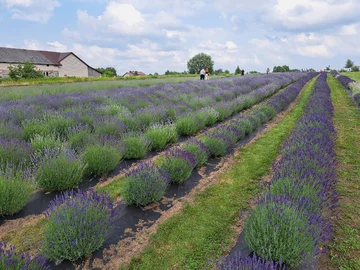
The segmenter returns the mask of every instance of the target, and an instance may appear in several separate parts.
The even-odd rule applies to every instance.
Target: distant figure
[[[200,80],[204,80],[205,78],[205,70],[203,69],[201,69],[200,74]]]
[[[209,72],[209,70],[207,66],[205,69],[206,74],[210,73]]]
[[[242,68],[241,72],[241,76],[244,76],[244,70]]]
[[[267,75],[268,73],[269,75],[270,70],[268,67],[266,70]]]
[[[206,73],[205,78],[205,80],[209,80],[209,73]]]

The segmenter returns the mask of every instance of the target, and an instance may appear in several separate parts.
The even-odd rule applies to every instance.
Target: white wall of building
[[[71,54],[65,58],[60,62],[62,66],[59,67],[59,75],[60,77],[69,76],[84,77],[88,77],[88,66],[82,62],[76,57],[72,54]]]

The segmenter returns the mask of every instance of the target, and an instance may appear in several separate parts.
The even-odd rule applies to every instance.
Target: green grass
[[[338,167],[338,178],[339,182],[337,188],[340,198],[340,206],[339,211],[340,215],[335,221],[334,227],[335,233],[334,239],[330,246],[331,262],[341,269],[360,269],[360,168],[360,112],[355,106],[342,86],[338,81],[331,76],[328,76],[328,82],[332,92],[331,94],[334,106],[334,124],[337,132],[336,147],[336,152],[339,164]],[[359,77],[360,80],[360,73],[358,73]]]
[[[13,100],[20,99],[27,96],[33,96],[43,94],[53,94],[77,92],[84,92],[94,90],[103,90],[121,87],[127,87],[148,86],[161,83],[177,83],[192,80],[199,80],[198,76],[184,77],[168,77],[137,79],[126,79],[106,80],[103,78],[94,78],[90,81],[80,81],[85,78],[78,78],[80,82],[77,81],[69,83],[63,83],[67,81],[57,81],[51,82],[51,80],[45,80],[40,82],[44,84],[33,83],[25,86],[11,86],[1,87],[5,83],[0,83],[0,100]],[[213,76],[213,78],[220,78],[225,76]],[[28,84],[25,81],[24,84]]]
[[[360,82],[360,72],[342,72],[341,75],[344,75],[352,79],[358,81],[356,82]]]
[[[125,266],[124,269],[202,269],[207,263],[209,259],[216,259],[225,253],[229,251],[232,236],[232,226],[238,221],[240,211],[249,209],[249,201],[260,192],[258,185],[258,179],[268,174],[272,164],[279,152],[279,147],[302,115],[308,99],[312,91],[315,82],[314,78],[306,87],[297,105],[274,127],[265,132],[263,136],[250,145],[243,148],[234,165],[228,172],[221,176],[219,183],[208,188],[196,196],[194,205],[185,205],[182,213],[174,216],[160,226],[156,234],[152,236],[150,243],[145,249],[143,253],[133,258],[129,265]]]

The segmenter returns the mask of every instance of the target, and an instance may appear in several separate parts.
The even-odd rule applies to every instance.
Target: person
[[[200,80],[204,80],[205,78],[205,71],[203,67],[200,72]]]
[[[269,75],[270,70],[268,67],[266,70],[267,75],[268,73]]]
[[[210,73],[209,72],[209,70],[207,66],[205,69],[206,74]]]
[[[241,72],[241,76],[244,76],[244,70],[242,68]]]
[[[205,78],[205,80],[209,80],[209,73],[206,73]]]

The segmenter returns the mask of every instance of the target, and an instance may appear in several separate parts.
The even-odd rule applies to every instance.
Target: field
[[[36,86],[6,87],[0,89],[0,269],[153,269],[311,269],[360,269],[359,209],[360,197],[360,119],[357,104],[357,84],[347,77],[334,74],[301,72],[211,79],[207,82],[185,78],[87,82]]]

